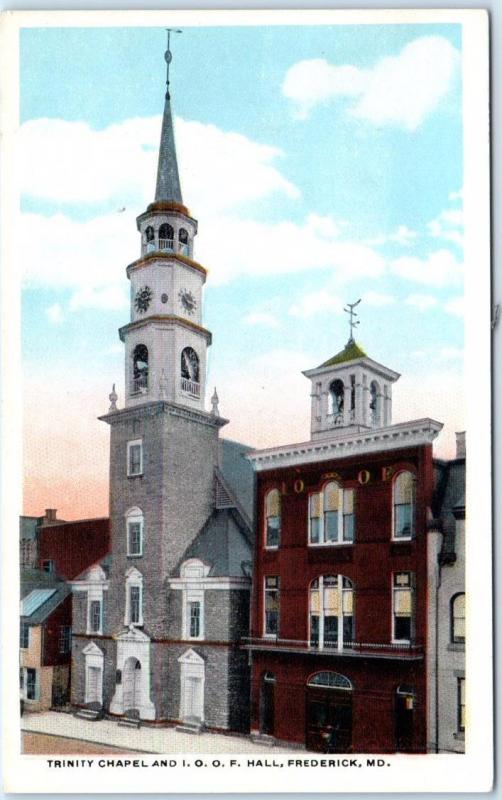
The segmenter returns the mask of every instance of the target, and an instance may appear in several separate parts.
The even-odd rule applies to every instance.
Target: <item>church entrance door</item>
[[[140,700],[141,670],[141,663],[135,657],[129,657],[124,664],[123,677],[123,704],[124,712],[138,708]]]

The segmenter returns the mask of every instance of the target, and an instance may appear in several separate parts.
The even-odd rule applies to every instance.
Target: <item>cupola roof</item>
[[[318,369],[331,366],[361,358],[366,358],[367,354],[360,345],[356,343],[354,339],[349,339],[344,348],[332,357],[320,365]]]

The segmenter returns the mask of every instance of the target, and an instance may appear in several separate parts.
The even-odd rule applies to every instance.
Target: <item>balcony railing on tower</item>
[[[148,374],[141,374],[133,378],[132,383],[132,394],[145,394],[148,390]]]
[[[187,393],[193,397],[198,398],[200,397],[200,383],[181,377],[181,390]]]

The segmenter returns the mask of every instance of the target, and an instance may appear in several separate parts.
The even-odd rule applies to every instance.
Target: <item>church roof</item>
[[[236,509],[228,508],[214,510],[194,540],[185,551],[181,559],[180,564],[191,558],[196,558],[211,566],[209,576],[214,577],[239,577],[248,576],[252,562],[252,548],[241,516]]]
[[[174,202],[182,204],[182,196],[177,161],[169,89],[167,89],[163,117],[160,143],[155,202]]]
[[[321,364],[319,368],[327,367],[361,358],[367,357],[367,354],[353,339],[348,341],[344,348],[327,361]]]

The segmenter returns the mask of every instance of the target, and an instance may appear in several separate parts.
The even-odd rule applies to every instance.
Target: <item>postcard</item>
[[[5,790],[11,792],[323,792],[490,791],[493,773],[490,414],[490,272],[488,102],[488,19],[485,11],[180,11],[5,12],[2,19],[3,444]]]

